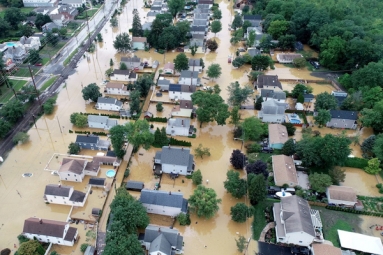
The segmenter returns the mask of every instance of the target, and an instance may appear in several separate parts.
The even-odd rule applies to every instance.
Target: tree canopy
[[[22,118],[25,112],[25,110],[24,106],[20,100],[15,99],[10,101],[6,104],[0,109],[0,116],[10,123],[15,123],[20,119]],[[7,125],[3,123],[5,126],[6,127]]]
[[[361,115],[360,120],[363,125],[364,126],[373,128],[375,132],[379,132],[379,133],[383,132],[383,100],[377,102],[372,109],[368,109],[366,108],[361,111]]]
[[[174,69],[179,72],[181,72],[183,70],[188,70],[189,68],[189,60],[186,55],[187,54],[181,53],[176,56],[177,57],[173,60],[174,64]]]
[[[237,203],[235,206],[231,207],[231,214],[230,212],[233,221],[241,223],[245,222],[247,219],[248,218],[252,216],[252,210],[244,203]]]
[[[113,46],[118,52],[122,52],[125,53],[131,50],[131,42],[130,37],[128,33],[124,32],[125,33],[118,34],[113,42]]]
[[[336,109],[338,105],[335,97],[327,92],[322,92],[324,93],[321,93],[316,96],[315,107],[315,108],[317,111],[321,109],[327,110],[331,110]]]
[[[222,200],[218,198],[215,191],[202,185],[198,185],[196,189],[195,189],[193,193],[188,200],[190,209],[194,212],[195,212],[198,217],[203,217],[208,219],[211,218],[218,212],[219,208],[218,204],[220,204]]]
[[[245,141],[256,141],[260,140],[261,137],[267,133],[267,125],[266,125],[259,119],[255,117],[248,117],[239,125],[242,129],[242,136]]]
[[[327,174],[319,173],[314,173],[309,175],[309,180],[311,188],[312,189],[318,192],[320,192],[322,193],[326,191],[327,187],[330,187],[328,186],[332,185],[332,181],[331,177]]]
[[[242,89],[240,85],[236,80],[236,82],[232,82],[227,89],[229,93],[228,104],[232,106],[240,107],[243,104],[249,101],[248,100],[248,99],[253,92],[253,89],[249,87],[245,86]]]
[[[93,102],[97,102],[99,97],[103,96],[102,95],[100,92],[100,88],[96,83],[92,83],[86,86],[82,89],[83,99],[86,100],[92,100]]]
[[[176,17],[177,13],[182,12],[180,11],[184,10],[185,4],[185,0],[169,0],[168,3],[168,5],[169,11],[174,18]]]
[[[225,182],[224,181],[224,186],[227,191],[232,194],[233,197],[238,198],[242,198],[245,194],[246,196],[247,188],[246,182],[245,180],[240,178],[239,172],[233,170],[229,170],[226,174],[227,178]]]
[[[251,204],[255,205],[259,202],[263,201],[266,197],[267,190],[266,189],[266,182],[263,175],[257,175],[250,173],[248,176],[247,180],[248,186],[248,192]]]
[[[237,149],[238,150],[233,150],[230,160],[230,162],[236,170],[237,169],[243,169],[243,168],[245,165],[246,160],[246,156],[239,150]]]
[[[127,122],[125,125],[126,131],[126,135],[128,142],[134,146],[134,147],[138,147],[142,145],[144,149],[148,150],[153,143],[154,141],[154,136],[155,135],[150,132],[150,126],[148,121],[146,120],[138,120],[134,122]]]
[[[206,72],[207,76],[212,79],[214,79],[219,78],[222,73],[222,69],[220,65],[218,64],[211,64],[208,68]]]

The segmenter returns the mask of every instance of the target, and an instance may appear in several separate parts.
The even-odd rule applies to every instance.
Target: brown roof
[[[120,83],[113,82],[109,82],[106,84],[106,88],[115,88],[120,89],[124,87],[124,84]]]
[[[174,69],[174,63],[169,62],[164,65],[164,69]]]
[[[145,37],[132,37],[132,42],[142,42],[146,43],[147,42],[147,38]]]
[[[59,172],[70,172],[78,174],[80,174],[84,171],[83,170],[85,167],[86,160],[76,159],[64,158],[62,162],[62,164],[59,170]]]
[[[278,124],[270,124],[268,125],[269,135],[269,143],[272,144],[280,144],[280,143],[284,144],[288,139],[287,129],[284,125]]]
[[[275,184],[278,186],[282,186],[283,184],[287,184],[290,186],[294,186],[298,185],[297,173],[296,170],[295,165],[292,158],[284,155],[273,155],[272,158],[274,177]]]
[[[330,185],[332,186],[328,187],[328,192],[330,196],[331,199],[346,201],[355,202],[356,204],[357,200],[357,196],[355,191],[353,188],[344,186],[340,186]]]
[[[181,91],[184,92],[195,92],[196,90],[196,86],[185,85],[181,85]]]
[[[192,101],[188,100],[180,100],[180,108],[185,109],[192,109],[193,107]]]
[[[341,249],[328,244],[322,244],[314,243],[312,244],[313,250],[315,255],[342,255]]]
[[[100,162],[96,161],[90,161],[92,162],[88,162],[86,165],[84,170],[96,172],[99,170],[100,166]]]
[[[93,161],[96,162],[98,162],[100,164],[112,164],[116,162],[118,162],[118,161],[117,157],[105,156],[95,156],[94,158],[93,156]]]
[[[34,234],[50,236],[63,238],[64,236],[64,230],[67,223],[65,222],[50,220],[35,218],[32,217],[25,220],[23,229],[23,233],[27,233]]]

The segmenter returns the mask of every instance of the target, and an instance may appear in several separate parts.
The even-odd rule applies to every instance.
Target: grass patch
[[[74,56],[78,51],[78,48],[74,51],[64,60],[63,65],[65,66],[69,65],[68,64]]]
[[[84,12],[76,17],[76,19],[80,20],[81,19],[85,19],[86,21],[87,16],[89,20],[98,10],[99,9],[92,9],[90,10],[84,11]]]
[[[53,77],[52,77],[47,81],[46,81],[42,87],[41,86],[40,91],[44,91],[45,90],[49,87],[56,81],[57,77],[55,76]]]
[[[19,68],[19,70],[13,74],[13,76],[22,77],[30,77],[30,73],[28,68]]]
[[[42,54],[48,55],[48,56],[52,57],[64,46],[66,42],[62,41],[59,41],[55,47],[53,47],[49,45],[45,45],[43,49],[41,49],[39,53]]]
[[[258,240],[262,231],[267,224],[268,223],[265,217],[265,210],[271,210],[270,213],[272,216],[272,207],[275,202],[279,202],[279,200],[271,199],[267,199],[263,201],[254,206],[253,205],[254,211],[254,217],[252,225],[253,234],[253,238],[254,240]],[[270,209],[265,209],[268,208]]]
[[[274,149],[273,153],[264,153],[260,152],[256,154],[258,154],[257,160],[261,160],[265,162],[267,162],[269,159],[270,158],[274,155],[280,155],[282,151]]]
[[[50,58],[42,58],[42,60],[40,61],[42,64],[43,65],[47,64],[50,60]]]
[[[2,103],[7,103],[14,95],[12,89],[6,87],[6,85],[4,85],[0,88],[1,92],[0,101]],[[16,92],[20,90],[27,82],[28,81],[20,80],[10,80],[12,79],[8,80],[13,83],[13,87]]]
[[[33,11],[34,7],[23,7],[18,9],[21,9],[21,12],[26,14],[32,11]],[[0,18],[4,18],[6,8],[3,9],[5,10],[0,11]]]

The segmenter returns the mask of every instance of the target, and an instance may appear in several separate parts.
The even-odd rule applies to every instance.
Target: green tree
[[[368,166],[364,168],[365,172],[369,174],[376,174],[380,172],[381,171],[380,164],[380,160],[377,158],[373,158],[368,161]]]
[[[7,121],[10,123],[14,124],[15,123],[20,119],[22,118],[25,112],[25,109],[21,101],[17,100],[11,100],[0,109],[0,116],[1,116]]]
[[[243,29],[243,31],[247,31],[248,28],[253,26],[251,22],[247,20],[245,22],[244,20],[242,27],[239,29]]]
[[[130,93],[130,100],[129,105],[131,114],[138,113],[140,110],[140,91],[136,90],[135,90]]]
[[[256,101],[255,104],[255,109],[259,111],[260,110],[262,109],[262,104],[264,101],[263,102],[263,97],[261,96],[259,96]]]
[[[245,194],[246,196],[247,188],[246,182],[245,180],[240,178],[240,176],[239,172],[233,170],[229,170],[226,174],[227,178],[224,183],[225,188],[233,197],[238,198],[242,198]]]
[[[119,69],[122,70],[128,70],[128,69],[127,65],[123,62],[120,62],[120,64]]]
[[[263,175],[261,174],[256,175],[251,173],[252,174],[248,174],[248,181],[247,183],[248,187],[248,191],[251,204],[255,205],[259,202],[263,201],[266,197],[267,190],[266,189],[266,182]]]
[[[332,185],[332,181],[331,177],[327,174],[319,173],[314,173],[309,175],[309,181],[312,189],[315,191],[322,193],[326,191],[327,187],[330,187],[328,186]]]
[[[47,23],[52,22],[52,21],[48,14],[47,16],[46,14],[44,15],[40,13],[36,15],[35,26],[40,30],[43,28],[41,27]]]
[[[234,31],[233,36],[230,40],[230,43],[234,45],[238,43],[239,41],[243,39],[244,35],[244,29],[242,28],[237,29],[239,30]]]
[[[197,91],[191,96],[193,104],[198,106],[196,112],[197,118],[200,123],[200,127],[202,127],[202,124],[206,122],[216,121],[218,125],[226,125],[226,119],[230,116],[230,112],[228,110],[228,105],[224,103],[223,99],[217,94],[212,94],[206,93],[202,91]]]
[[[48,115],[52,113],[53,113],[55,104],[56,104],[56,99],[54,98],[49,98],[43,105],[43,110],[46,115]]]
[[[34,49],[30,49],[29,52],[29,60],[30,64],[34,64],[40,61],[41,59],[40,54],[39,56],[39,51],[38,51]]]
[[[126,122],[125,126],[127,133],[127,139],[131,145],[132,144],[136,148],[142,145],[145,150],[148,150],[153,143],[154,141],[154,136],[150,131],[150,126],[148,121],[146,120],[138,120],[135,122]]]
[[[130,38],[128,33],[124,32],[124,33],[117,35],[115,40],[113,42],[113,47],[119,52],[127,53],[130,49],[131,51],[131,43]]]
[[[266,130],[267,126],[261,122],[261,120],[255,117],[247,117],[240,125],[241,129],[242,127],[243,132],[242,136],[245,141],[258,141],[265,133],[266,135]]]
[[[114,67],[114,63],[112,58],[111,58],[109,63],[111,68],[113,65]]]
[[[144,252],[138,239],[136,234],[129,234],[125,232],[123,226],[119,225],[120,221],[114,221],[111,225],[111,231],[107,233],[106,242],[103,253],[105,255],[124,254],[131,255],[135,254],[140,255],[144,255]]]
[[[363,125],[364,126],[373,128],[375,132],[382,132],[383,130],[383,100],[377,102],[372,109],[368,109],[366,108],[361,111],[361,115],[362,115],[360,119]]]
[[[291,138],[287,140],[284,144],[282,148],[282,154],[287,155],[285,156],[290,156],[294,154],[295,152],[295,143],[294,139]]]
[[[254,56],[251,62],[252,68],[252,70],[259,71],[267,70],[270,66],[270,68],[274,68],[272,59],[268,56],[264,55],[257,55],[255,56]]]
[[[117,27],[118,25],[118,19],[116,17],[112,17],[110,20],[110,23],[112,27]]]
[[[295,58],[293,61],[293,65],[296,67],[301,68],[305,67],[307,63],[306,59],[303,57],[298,57],[300,58]]]
[[[7,36],[9,32],[11,29],[11,25],[6,21],[2,18],[0,18],[0,36],[3,37]]]
[[[26,18],[25,14],[23,12],[22,13],[20,8],[10,7],[12,8],[9,8],[5,9],[4,16],[4,20],[8,22],[14,29],[17,29],[18,24]]]
[[[267,32],[274,38],[272,39],[278,39],[280,36],[285,35],[288,30],[290,26],[290,24],[288,21],[282,20],[276,20],[271,22],[269,27],[268,28]]]
[[[174,67],[176,71],[181,72],[183,70],[188,70],[189,68],[189,60],[184,53],[181,53],[177,55],[173,62],[174,62]]]
[[[202,184],[203,177],[201,172],[198,168],[198,170],[193,172],[192,175],[192,180],[193,184],[198,185]]]
[[[340,37],[339,36],[335,36],[324,40],[324,41],[321,45],[320,60],[320,64],[327,67],[331,70],[336,70],[343,69],[342,66],[345,60],[346,55],[347,53],[346,49],[347,45],[347,42]]]
[[[118,158],[122,159],[125,154],[125,150],[123,148],[126,138],[126,131],[125,126],[121,125],[117,125],[113,127],[109,130],[109,131],[111,143],[113,147],[115,153]]]
[[[373,150],[377,137],[378,136],[372,135],[363,141],[363,142],[361,146],[362,154],[363,152],[362,156],[365,158],[370,158],[374,157],[375,154],[374,154]],[[382,152],[382,157],[378,157],[379,159],[382,158],[383,160],[383,149]],[[383,145],[383,137],[381,141],[382,147]]]
[[[233,221],[241,223],[246,222],[247,218],[250,218],[252,215],[252,210],[244,203],[237,203],[235,206],[231,207],[230,212],[231,210],[231,218]]]
[[[179,45],[181,41],[180,40],[180,32],[178,28],[174,26],[170,26],[165,28],[164,28],[162,33],[161,34],[158,39],[157,46],[162,49],[168,50],[173,49]]]
[[[220,32],[222,29],[222,23],[218,20],[213,20],[215,21],[211,22],[211,32],[215,34],[216,37],[216,33]]]
[[[217,10],[216,8],[213,12],[213,19],[218,20],[220,20],[222,18],[222,14],[221,10],[217,8]]]
[[[97,102],[99,97],[103,96],[102,95],[100,92],[100,90],[99,85],[98,87],[96,83],[91,83],[82,89],[83,99],[86,100],[92,100],[93,102]]]
[[[64,39],[65,39],[68,32],[66,28],[61,28],[59,31],[59,35]],[[101,36],[97,36],[99,42],[102,42],[102,38],[101,34],[97,34]]]
[[[213,90],[215,94],[220,94],[221,90],[218,84],[216,84],[213,86]]]
[[[80,250],[80,251],[84,253],[86,250],[88,246],[91,246],[87,243],[83,243],[82,245],[81,243]]]
[[[243,23],[242,17],[241,16],[237,14],[236,16],[235,14],[235,16],[232,23],[231,27],[235,30],[238,28],[242,27]]]
[[[234,125],[236,128],[239,123],[241,118],[241,116],[239,112],[239,108],[240,107],[237,106],[233,107],[233,108],[230,113],[231,121],[230,119],[230,124],[234,124]]]
[[[1,249],[0,254],[3,255],[9,255],[13,252],[8,248],[6,248],[2,250]],[[53,255],[55,255],[54,253]]]
[[[103,38],[101,33],[98,33],[97,36],[97,41],[99,42],[103,42]],[[61,30],[60,29],[60,31],[61,31]],[[66,34],[66,31],[65,32]]]
[[[293,136],[295,134],[296,128],[292,123],[282,123],[282,125],[286,127],[288,136]]]
[[[29,240],[29,241],[22,243],[17,251],[17,254],[20,255],[39,255],[42,250],[43,253],[41,254],[44,254],[44,250],[41,245],[37,240]]]
[[[184,10],[185,5],[185,1],[183,0],[169,0],[168,3],[169,12],[170,12],[174,19],[177,15],[177,13],[182,12],[180,11]]]
[[[253,47],[255,43],[256,35],[255,31],[253,30],[251,30],[248,36],[247,41],[247,46],[249,47]]]
[[[298,99],[297,97],[297,102],[300,103],[304,103],[304,98],[303,94],[299,94]]]
[[[208,219],[212,218],[217,212],[218,212],[219,208],[218,204],[220,204],[222,200],[218,198],[215,191],[202,185],[198,185],[191,196],[190,197],[188,201],[189,203],[189,207],[192,211],[196,213],[198,217],[204,217]]]
[[[229,93],[229,96],[228,101],[229,105],[234,106],[240,107],[243,104],[249,101],[248,100],[248,99],[253,92],[253,89],[246,87],[241,88],[239,83],[236,81],[237,82],[232,82],[228,88],[227,89]]]
[[[222,69],[220,65],[218,64],[211,64],[208,68],[206,73],[209,78],[214,79],[218,78],[220,77],[222,73]]]
[[[213,52],[218,48],[218,44],[215,40],[211,39],[208,39],[206,42],[206,46],[209,50]]]
[[[293,98],[297,98],[300,94],[304,94],[308,93],[307,94],[312,93],[312,91],[313,91],[311,87],[303,85],[304,84],[296,84],[294,87],[294,88],[291,93]]]
[[[238,68],[244,65],[245,63],[245,61],[243,57],[241,56],[236,57],[232,62],[232,65],[237,68]]]
[[[334,96],[328,93],[328,92],[325,92],[321,93],[316,96],[316,100],[314,106],[317,111],[321,109],[328,110],[332,110],[337,108],[337,102]]]
[[[12,128],[12,125],[7,121],[3,119],[0,119],[0,138],[4,138]]]
[[[291,50],[295,48],[296,37],[297,36],[289,34],[291,35],[283,35],[279,37],[278,41],[278,47],[279,47],[283,50]]]
[[[378,86],[383,88],[383,62],[378,62],[376,63],[372,62],[352,73],[350,80],[351,85],[352,84],[353,88],[358,89],[361,85],[370,87],[371,88],[376,87]]]
[[[27,100],[28,102],[32,102],[36,100],[37,95],[36,91],[33,85],[25,85],[27,86],[23,86],[19,92],[17,92],[17,99],[23,102]]]
[[[165,28],[171,26],[172,20],[172,15],[168,13],[164,14],[158,14],[152,24],[151,29],[151,30],[148,37],[148,41],[151,46],[159,48],[158,47],[158,43],[159,39]]]
[[[46,40],[49,45],[53,47],[54,47],[58,44],[59,40],[59,37],[51,32],[47,32],[46,35]]]
[[[325,126],[327,122],[329,122],[331,119],[331,115],[329,110],[321,109],[319,109],[317,114],[318,115],[314,117],[315,123],[319,125],[319,127]]]
[[[238,251],[241,253],[246,249],[246,245],[247,243],[246,238],[244,236],[240,235],[238,239],[235,239]]]
[[[200,157],[203,158],[203,156],[209,156],[211,155],[210,150],[210,149],[206,147],[202,147],[202,144],[198,144],[200,145],[193,151],[195,151],[195,155],[196,157]]]
[[[77,154],[79,153],[81,149],[79,145],[75,143],[71,142],[68,147],[69,150],[68,151],[69,154]]]
[[[163,107],[162,102],[158,102],[156,106],[156,110],[159,112],[162,112],[164,108]]]
[[[28,133],[22,132],[18,132],[12,139],[12,141],[16,144],[20,142],[22,144],[26,143],[27,142],[28,142],[30,137]]]
[[[141,22],[140,17],[138,12],[137,11],[135,12],[134,13],[132,25],[132,36],[137,37],[142,37],[144,35],[144,31],[143,31]]]
[[[77,114],[75,118],[75,123],[73,124],[80,128],[86,127],[88,124],[88,119],[86,115]]]
[[[368,108],[369,109],[373,108],[376,103],[382,100],[383,100],[383,92],[382,87],[375,87],[369,88],[367,87],[363,92],[363,104],[364,108]]]
[[[339,167],[334,167],[329,170],[329,176],[331,177],[332,181],[333,184],[338,185],[341,183],[339,182],[344,182],[346,176],[345,171],[346,170],[343,170]]]
[[[140,95],[141,97],[145,97],[148,95],[150,88],[153,84],[153,78],[152,76],[148,74],[143,74],[145,75],[141,75],[135,83],[134,86],[136,89],[140,91]]]
[[[379,134],[373,142],[373,147],[372,151],[375,156],[380,160],[383,161],[383,134]]]
[[[176,27],[178,28],[179,32],[179,38],[178,42],[182,42],[186,40],[186,37],[187,35],[190,31],[190,23],[187,21],[181,21],[176,23]]]
[[[32,36],[34,33],[33,28],[29,25],[20,25],[19,28],[19,30],[23,36],[28,37]]]
[[[259,47],[262,49],[267,51],[273,48],[275,48],[275,46],[273,42],[272,43],[272,39],[271,35],[265,34],[261,37],[259,44]]]

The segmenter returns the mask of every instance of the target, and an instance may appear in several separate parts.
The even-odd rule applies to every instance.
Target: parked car
[[[36,63],[35,66],[42,66],[42,63]]]
[[[315,61],[310,61],[310,63],[315,69],[319,69],[320,67],[320,66],[319,62]]]
[[[261,152],[268,153],[273,153],[273,148],[269,147],[262,147],[261,150]]]

